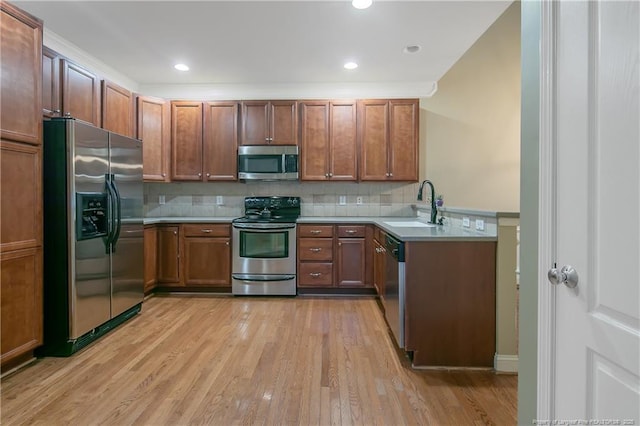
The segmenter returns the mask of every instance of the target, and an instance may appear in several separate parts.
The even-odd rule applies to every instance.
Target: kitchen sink
[[[382,222],[386,225],[393,227],[419,227],[428,228],[435,227],[436,225],[428,223],[417,221],[391,221],[387,222]]]

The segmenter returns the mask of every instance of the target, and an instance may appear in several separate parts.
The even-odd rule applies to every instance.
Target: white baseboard
[[[501,355],[496,353],[494,357],[494,367],[495,371],[502,372],[514,372],[512,373],[518,372],[518,363],[519,359],[518,355]]]

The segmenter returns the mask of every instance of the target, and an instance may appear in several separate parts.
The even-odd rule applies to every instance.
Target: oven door
[[[296,223],[276,224],[248,223],[233,224],[232,239],[233,260],[232,267],[232,274],[257,276],[280,275],[284,276],[296,274]]]

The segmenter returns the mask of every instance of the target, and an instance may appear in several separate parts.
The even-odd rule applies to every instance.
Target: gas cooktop
[[[295,222],[300,215],[300,197],[269,196],[271,197],[248,197],[244,199],[245,214],[244,216],[233,220],[233,223],[290,223]]]

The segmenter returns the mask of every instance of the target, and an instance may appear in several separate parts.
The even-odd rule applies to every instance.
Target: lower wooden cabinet
[[[180,228],[178,225],[164,226],[158,226],[157,233],[158,246],[157,257],[158,264],[157,271],[157,276],[158,284],[162,286],[180,286],[180,253],[179,234]]]
[[[144,227],[144,293],[146,294],[152,291],[157,286],[157,279],[158,259],[157,255],[158,251],[158,231],[156,225],[149,225]]]
[[[230,224],[191,224],[183,226],[183,286],[226,287],[231,286],[231,255]]]
[[[27,353],[42,344],[43,334],[43,296],[42,247],[0,253],[0,295],[1,355],[0,361],[3,365]]]
[[[373,231],[370,226],[359,224],[355,225],[299,224],[298,229],[298,286],[302,288],[306,287],[317,288],[365,288],[372,287],[373,276],[371,239]]]

